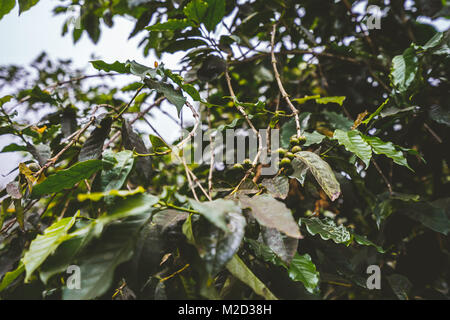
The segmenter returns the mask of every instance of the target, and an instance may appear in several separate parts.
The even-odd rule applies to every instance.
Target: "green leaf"
[[[316,269],[315,265],[308,254],[300,255],[297,252],[296,254],[291,262],[289,269],[289,277],[293,280],[302,282],[308,292],[314,293],[319,283],[319,273]]]
[[[43,235],[39,235],[31,242],[29,250],[25,254],[23,260],[22,260],[26,270],[25,282],[28,282],[32,274],[57,248],[60,244],[68,238],[68,231],[74,224],[78,214],[74,215],[76,216],[64,218],[54,223],[45,230]]]
[[[140,214],[130,217],[123,221],[111,223],[99,239],[86,248],[82,254],[77,259],[76,264],[80,267],[81,279],[81,288],[78,290],[68,289],[66,286],[63,290],[63,299],[68,300],[84,300],[93,299],[102,295],[109,289],[112,284],[116,267],[122,263],[128,261],[133,255],[136,239],[143,225],[150,219],[151,213],[140,210]]]
[[[391,77],[392,85],[401,93],[406,92],[411,86],[416,78],[418,71],[419,67],[419,63],[418,58],[413,48],[409,48],[404,51],[402,55],[395,56],[392,61],[392,65],[390,77]]]
[[[206,15],[203,21],[208,31],[214,31],[215,28],[217,24],[221,21],[225,14],[225,10],[226,6],[225,0],[206,0],[208,6],[207,10]]]
[[[4,290],[6,288],[25,271],[25,267],[23,263],[21,261],[16,269],[10,272],[6,273],[2,280],[2,281],[0,284],[0,292]]]
[[[213,224],[219,228],[226,232],[230,231],[227,225],[228,222],[226,214],[231,213],[241,213],[241,209],[234,201],[230,200],[218,199],[213,201],[205,202],[200,202],[190,199],[189,198],[189,202],[193,209],[197,211]]]
[[[275,199],[269,195],[258,195],[251,198],[244,196],[240,196],[239,198],[242,208],[250,208],[252,214],[258,222],[259,224],[268,228],[273,228],[280,231],[293,238],[299,239],[301,236],[298,226],[293,217],[290,209],[288,209],[284,203]]]
[[[87,179],[93,174],[102,168],[102,161],[98,160],[89,160],[84,162],[80,162],[65,170],[61,170],[50,176],[42,182],[34,186],[32,192],[32,197],[39,197],[45,194],[59,192],[65,189],[71,188],[77,183],[85,179]]]
[[[331,239],[338,244],[340,243],[349,244],[351,240],[351,235],[345,226],[341,225],[337,226],[331,219],[326,218],[322,220],[316,217],[311,218],[301,218],[299,221],[300,224],[304,224],[308,232],[313,235],[319,234],[323,240],[327,240]]]
[[[169,150],[170,150],[170,148],[160,137],[153,135],[149,135],[150,141],[151,142],[153,151],[157,153],[163,153]]]
[[[39,2],[39,0],[18,0],[19,6],[19,15],[24,12],[28,10]]]
[[[127,61],[126,65],[129,69],[131,73],[144,79],[147,75],[151,77],[151,78],[155,78],[158,74],[159,69],[157,68],[151,68],[144,65],[140,64],[133,60],[129,61],[131,60]]]
[[[40,274],[41,280],[45,283],[54,275],[65,271],[69,265],[77,262],[76,259],[92,239],[101,235],[105,227],[118,220],[136,216],[146,216],[150,217],[154,210],[153,205],[158,202],[158,198],[148,194],[141,194],[116,202],[111,211],[90,222],[79,222],[75,225],[77,229],[68,235],[68,239],[61,244],[53,255],[48,258],[42,266]]]
[[[134,163],[133,152],[127,150],[116,153],[112,151],[108,150],[103,153],[104,161],[109,161],[115,164],[110,168],[106,168],[106,165],[104,165],[104,169],[101,173],[100,178],[101,191],[106,192],[110,191],[114,189],[121,189],[133,167]]]
[[[317,181],[324,191],[332,201],[336,200],[340,196],[341,192],[340,186],[331,168],[328,163],[321,159],[317,154],[307,151],[302,151],[295,154],[296,158],[302,161],[309,169]]]
[[[15,143],[11,143],[3,148],[0,152],[1,153],[11,152],[22,151],[28,151],[27,147],[23,145],[19,145]]]
[[[145,79],[144,81],[147,86],[151,89],[153,89],[164,95],[168,100],[171,103],[177,108],[178,114],[180,113],[186,101],[186,99],[179,90],[175,90],[170,84],[164,82],[160,82],[150,79]]]
[[[306,137],[306,141],[304,145],[302,146],[307,147],[313,144],[318,144],[322,142],[322,141],[327,137],[321,134],[316,131],[311,132],[313,133],[305,132],[303,132],[302,135]]]
[[[318,98],[316,99],[316,103],[321,104],[335,103],[340,105],[341,107],[346,98],[345,96],[334,96],[332,97],[326,97]]]
[[[205,15],[208,7],[207,3],[201,0],[193,0],[187,4],[184,8],[183,11],[189,20],[195,21],[196,23],[200,23],[202,22]]]
[[[100,158],[103,151],[104,142],[109,135],[111,129],[112,121],[112,117],[106,115],[100,122],[98,126],[94,129],[89,137],[82,146],[78,159],[81,162],[88,160],[96,159]]]
[[[339,144],[344,146],[347,150],[357,155],[364,163],[366,168],[369,166],[370,160],[372,156],[372,149],[368,143],[364,140],[359,131],[355,130],[347,131],[343,131],[338,129],[335,130],[333,138],[338,140]]]
[[[2,19],[4,15],[8,14],[15,6],[16,2],[15,0],[2,0],[0,3],[0,20]]]
[[[265,178],[261,183],[273,197],[278,198],[284,199],[287,197],[289,190],[289,182],[287,177],[283,175],[281,175],[271,178]]]
[[[345,130],[345,131],[349,130],[353,126],[353,122],[346,117],[342,115],[335,112],[328,111],[324,111],[321,113],[323,113],[325,117],[335,129]]]
[[[237,254],[227,263],[227,268],[230,273],[238,279],[253,289],[254,292],[260,296],[264,297],[267,300],[279,300],[273,294],[265,285],[263,282],[261,282],[239,257]]]
[[[358,244],[366,246],[371,246],[375,247],[377,251],[381,253],[385,253],[385,250],[381,247],[369,240],[364,236],[353,234],[353,238]]]
[[[165,22],[156,24],[145,28],[146,29],[150,31],[174,31],[186,28],[187,27],[192,26],[192,23],[186,19],[169,19]]]
[[[197,101],[201,101],[201,98],[199,93],[196,88],[192,85],[188,83],[186,83],[184,79],[178,74],[174,73],[170,70],[164,68],[163,70],[165,75],[168,77],[177,84],[180,88],[191,96],[193,100]]]
[[[121,74],[126,74],[130,73],[130,68],[125,64],[127,63],[122,63],[118,61],[113,62],[115,63],[109,64],[101,60],[96,60],[94,61],[90,61],[90,62],[95,69],[108,72],[114,71]]]
[[[371,136],[364,136],[363,134],[363,139],[370,145],[374,153],[379,154],[383,154],[388,157],[392,159],[396,163],[406,167],[413,171],[408,164],[406,159],[402,151],[396,149],[392,142],[383,142],[380,138]]]

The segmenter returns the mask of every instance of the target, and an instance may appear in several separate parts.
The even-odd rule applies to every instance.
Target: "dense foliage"
[[[387,1],[368,1],[382,10],[380,29],[366,30],[371,15],[354,11],[351,7],[367,1],[213,0],[131,0],[85,1],[55,1],[54,13],[68,17],[62,31],[77,42],[84,32],[97,44],[103,28],[111,27],[118,15],[136,20],[129,37],[142,37],[140,49],[161,59],[166,53],[185,52],[179,70],[170,70],[156,61],[92,61],[89,70],[74,70],[70,61],[51,61],[44,53],[36,59],[31,68],[13,65],[0,67],[0,88],[15,92],[1,98],[0,134],[14,136],[20,141],[8,145],[0,152],[22,152],[25,160],[9,175],[11,181],[1,193],[0,244],[0,298],[73,299],[278,299],[412,299],[449,298],[450,162],[449,144],[450,32],[441,33],[418,17],[449,19],[449,6],[445,0]],[[192,146],[190,138],[199,130],[221,136],[228,128],[256,134],[261,129],[280,130],[280,149],[270,151],[279,156],[279,169],[273,176],[261,175],[260,153],[237,164],[222,164],[209,152],[215,148],[212,135],[199,147],[205,150],[205,162],[186,163],[182,155]],[[167,141],[157,133],[153,117],[145,117],[165,101],[177,109],[178,119],[169,119],[188,132],[175,141]],[[371,264],[381,267],[381,289],[367,289],[368,268]],[[80,289],[70,288],[68,266],[80,267]],[[16,0],[1,0],[0,19],[14,8]],[[31,9],[39,0],[17,1],[21,12]],[[131,75],[129,85],[117,87],[114,78]],[[30,120],[25,115],[46,109],[44,118]],[[149,142],[136,125],[152,127]],[[191,112],[193,121],[182,117]]]

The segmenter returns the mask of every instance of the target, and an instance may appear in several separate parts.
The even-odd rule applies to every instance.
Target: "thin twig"
[[[372,158],[371,160],[375,167],[378,172],[383,179],[385,183],[386,184],[390,194],[392,195],[393,193],[392,187],[389,181],[384,174],[379,166],[376,161]]]
[[[94,123],[95,119],[94,115],[85,126],[79,130],[78,131],[78,132],[69,142],[58,154],[51,158],[42,166],[40,170],[35,173],[35,178],[39,178],[42,173],[49,167],[54,165],[59,158],[71,147],[90,126]]]
[[[276,25],[275,23],[273,26],[271,37],[271,60],[277,83],[282,96],[285,100],[292,112],[293,112],[295,119],[297,133],[297,137],[301,137],[301,130],[299,116],[299,111],[295,108],[290,100],[288,95],[284,88],[282,83],[281,80],[280,75],[277,69],[277,63],[274,52],[275,41]]]

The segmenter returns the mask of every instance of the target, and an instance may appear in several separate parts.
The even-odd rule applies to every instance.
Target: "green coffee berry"
[[[286,157],[284,158],[280,161],[280,166],[283,167],[289,167],[291,164],[291,159],[290,159]]]
[[[301,147],[296,145],[297,146],[292,147],[291,152],[294,154],[303,150],[302,149]]]

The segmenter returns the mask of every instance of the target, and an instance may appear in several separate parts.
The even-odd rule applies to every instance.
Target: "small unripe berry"
[[[295,146],[293,145],[297,145],[299,144],[299,140],[296,136],[292,136],[290,139],[290,145]]]
[[[291,160],[288,158],[287,157],[283,158],[280,162],[280,166],[284,168],[287,167],[289,167],[291,164]]]
[[[243,163],[243,167],[247,170],[251,168],[252,166],[252,161],[249,159],[245,159]]]
[[[285,157],[289,158],[290,159],[296,158],[295,157],[294,153],[290,152],[287,152]]]
[[[282,158],[285,156],[285,155],[287,151],[286,149],[280,148],[276,150],[276,151],[281,159]]]
[[[300,146],[294,146],[291,150],[292,153],[294,154],[303,150],[302,149]]]
[[[302,144],[306,143],[307,138],[304,136],[300,136],[298,139],[300,145],[304,145]]]

